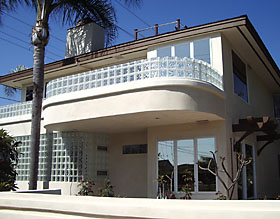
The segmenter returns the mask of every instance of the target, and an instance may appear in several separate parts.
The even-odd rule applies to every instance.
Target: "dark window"
[[[280,119],[280,95],[275,95],[273,96],[274,104],[274,115],[276,119]]]
[[[107,176],[107,171],[97,171],[97,176]]]
[[[100,151],[107,151],[107,147],[105,146],[97,146],[97,150]]]
[[[279,179],[280,177],[280,153],[278,156],[278,163],[279,175]]]
[[[47,82],[45,83],[44,92],[44,98],[46,98],[47,92],[47,86],[49,82]]]
[[[233,72],[234,78],[234,92],[244,100],[247,102],[248,102],[248,98],[247,83],[246,70],[246,66],[242,60],[233,52],[232,53]]]
[[[123,148],[123,154],[136,154],[147,153],[147,144],[140,144],[138,145],[124,145]]]
[[[25,101],[31,101],[33,98],[33,87],[31,86],[29,87],[27,87],[26,90]]]

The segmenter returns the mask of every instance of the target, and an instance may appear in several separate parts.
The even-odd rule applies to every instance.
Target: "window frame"
[[[156,50],[155,57],[159,57],[158,55],[158,50],[160,49],[164,49],[169,47],[170,48],[170,52],[171,56],[169,57],[176,57],[175,54],[176,54],[175,47],[178,46],[186,44],[189,44],[189,53],[190,57],[186,57],[188,58],[195,59],[194,55],[194,42],[200,41],[203,40],[208,40],[209,42],[209,59],[210,63],[206,62],[207,63],[212,66],[213,62],[212,52],[211,37],[203,37],[196,39],[187,41],[183,41],[176,43],[168,45],[166,45],[155,48],[154,47],[155,52]],[[160,57],[164,57],[162,56],[161,56]],[[202,59],[201,61],[203,61]]]
[[[232,77],[233,91],[234,95],[238,96],[241,100],[248,104],[250,103],[249,92],[248,74],[248,66],[244,60],[236,51],[232,50],[231,52],[232,68]],[[235,91],[235,84],[234,80],[235,74],[237,78],[242,81],[238,76],[239,75],[234,72],[233,53],[234,54],[235,54],[245,66],[246,85],[247,95],[247,100],[243,98],[244,97],[238,95]]]
[[[217,143],[216,136],[205,136],[201,137],[197,137],[189,138],[191,137],[181,138],[177,138],[159,139],[157,142],[157,153],[155,154],[158,154],[158,146],[159,142],[166,141],[173,141],[174,149],[173,148],[174,158],[174,178],[173,191],[171,191],[175,194],[181,194],[184,192],[178,191],[178,152],[177,147],[178,149],[178,144],[177,142],[181,140],[193,140],[194,160],[194,191],[191,191],[191,193],[196,194],[216,194],[218,190],[218,181],[217,177],[215,177],[215,181],[216,187],[215,191],[199,191],[198,176],[198,172],[199,168],[197,162],[198,164],[198,139],[212,138],[214,139],[214,143],[215,151],[217,150]],[[158,156],[157,159],[157,170],[156,177],[158,178],[159,169],[158,164]],[[158,189],[158,183],[157,185],[157,191]]]

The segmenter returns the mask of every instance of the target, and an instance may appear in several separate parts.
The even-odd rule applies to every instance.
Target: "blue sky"
[[[118,0],[112,0],[113,5],[115,6],[118,19],[118,26],[130,33],[130,35],[119,29],[119,35],[114,44],[118,44],[133,40],[134,29],[139,29],[146,28],[148,23],[150,25],[168,23],[181,19],[181,23],[190,27],[193,26],[221,20],[247,14],[278,66],[280,66],[280,47],[279,38],[280,34],[279,21],[279,16],[280,0],[218,0],[198,0],[194,1],[182,0],[163,1],[149,0],[144,0],[140,8],[130,7],[132,12],[143,20],[142,21],[118,4]],[[2,16],[2,24],[0,27],[0,75],[5,75],[12,69],[19,65],[24,65],[28,67],[33,67],[33,47],[29,44],[31,28],[35,21],[35,10],[28,8],[22,7],[17,10],[6,15]],[[64,59],[65,47],[66,31],[69,26],[62,26],[56,19],[51,19],[50,24],[50,41],[46,51],[46,63]],[[0,99],[0,105],[12,104],[17,102]],[[0,88],[0,97],[5,97],[2,86]],[[19,100],[19,93],[11,98]]]

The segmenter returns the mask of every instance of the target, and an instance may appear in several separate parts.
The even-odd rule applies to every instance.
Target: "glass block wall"
[[[18,177],[17,175],[17,180],[21,181],[28,180],[29,178],[29,173],[30,153],[30,136],[17,136],[19,137],[15,137],[17,141],[21,141],[23,143],[18,147],[19,155],[19,163],[17,169]],[[40,149],[38,175],[38,180],[41,181],[45,181],[46,179],[47,172],[48,168],[48,164],[47,160],[48,158],[48,154],[47,139],[46,141],[47,135],[44,134],[40,136]]]
[[[107,149],[108,139],[106,135],[93,133],[71,132],[65,132],[61,133],[56,133],[41,135],[39,165],[39,172],[38,181],[45,181],[70,182],[77,182],[82,179],[88,179],[93,180],[96,182],[103,182],[107,175]],[[19,149],[20,153],[19,160],[19,164],[17,170],[18,173],[17,180],[22,181],[28,180],[29,176],[30,148],[30,136],[20,136],[15,138],[22,143]],[[102,147],[102,150],[97,149]]]

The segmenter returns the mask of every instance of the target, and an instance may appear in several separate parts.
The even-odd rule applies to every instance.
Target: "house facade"
[[[156,198],[163,191],[157,180],[163,175],[167,180],[165,192],[173,192],[176,196],[180,196],[185,185],[186,173],[192,178],[190,185],[193,199],[216,199],[218,191],[225,193],[225,189],[216,177],[198,167],[198,163],[205,168],[212,156],[210,151],[216,152],[218,157],[225,157],[225,165],[230,174],[236,175],[237,169],[236,151],[240,151],[246,157],[252,157],[253,161],[243,170],[241,179],[234,195],[236,199],[252,199],[266,197],[276,197],[280,192],[280,149],[275,125],[278,113],[277,102],[280,89],[280,72],[246,15],[234,18],[171,32],[137,40],[111,47],[69,57],[65,59],[45,65],[45,97],[43,104],[39,166],[39,177],[38,188],[61,188],[63,194],[77,195],[77,184],[81,179],[92,180],[101,185],[106,177],[110,179],[116,195],[127,197],[145,197]],[[0,77],[0,83],[22,89],[22,103],[0,107],[0,126],[21,141],[17,183],[21,189],[28,189],[31,112],[32,68]],[[221,176],[227,184],[231,183],[223,172]],[[270,143],[260,153],[260,149],[266,142]]]

